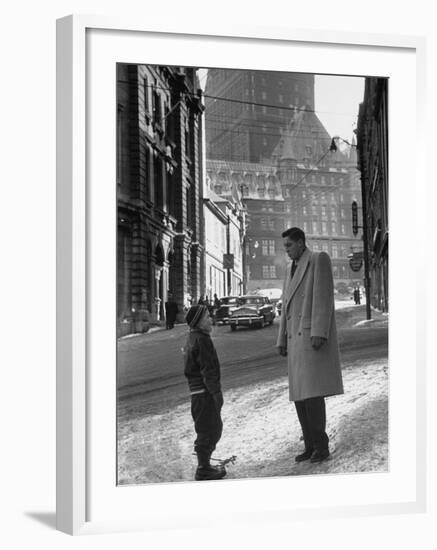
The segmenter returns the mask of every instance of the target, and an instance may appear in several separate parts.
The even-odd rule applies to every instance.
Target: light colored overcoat
[[[313,252],[306,248],[298,261],[296,270],[291,280],[291,264],[287,269],[284,282],[282,302],[283,304],[277,346],[287,346],[288,357],[289,395],[290,401],[296,401],[318,396],[329,396],[343,393],[343,386],[334,310],[333,278],[330,257],[324,252]],[[328,338],[319,350],[312,349],[311,341],[312,336]]]

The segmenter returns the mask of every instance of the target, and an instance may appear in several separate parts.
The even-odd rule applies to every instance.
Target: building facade
[[[117,318],[119,335],[148,330],[150,324],[163,322],[165,314],[164,306],[170,294],[179,307],[179,320],[183,315],[183,308],[189,298],[199,297],[204,276],[202,270],[204,247],[201,225],[202,204],[201,121],[203,109],[195,70],[175,67],[117,64]]]
[[[206,156],[210,159],[257,163],[270,160],[273,151],[276,146],[291,107],[314,109],[314,76],[310,74],[243,70],[209,69],[206,85],[205,98],[205,121],[207,141]]]
[[[219,297],[230,295],[240,295],[243,291],[243,263],[242,244],[244,236],[244,212],[234,203],[215,194],[209,187],[205,192],[204,204],[205,244],[205,282],[204,295],[208,297],[211,303],[215,294]],[[232,265],[227,266],[226,255],[232,255]]]
[[[232,71],[215,69],[208,72],[205,121],[206,125],[207,179],[212,190],[218,195],[242,201],[246,207],[247,215],[244,261],[245,287],[247,291],[281,287],[287,260],[284,253],[281,233],[290,226],[300,226],[307,235],[309,247],[316,251],[326,251],[331,256],[335,283],[339,290],[363,284],[363,269],[353,272],[349,264],[350,254],[363,251],[362,236],[354,236],[352,229],[352,201],[362,204],[355,142],[342,149],[331,150],[332,139],[314,112],[314,75],[257,71]],[[247,94],[251,99],[247,102],[243,101]],[[255,163],[248,159],[259,159]],[[232,114],[225,111],[232,108]],[[234,160],[241,157],[247,160]]]
[[[363,268],[356,272],[351,269],[349,262],[350,255],[362,251],[363,246],[361,236],[352,234],[352,201],[361,204],[361,197],[359,173],[356,166],[356,147],[354,140],[342,150],[335,144],[314,112],[307,110],[294,112],[273,154],[273,159],[284,197],[284,227],[297,226],[303,229],[307,237],[310,248],[315,251],[325,251],[331,256],[335,286],[342,290],[363,284]]]
[[[206,167],[208,187],[215,193],[231,201],[235,204],[241,204],[246,212],[245,233],[243,240],[243,292],[250,292],[260,288],[275,288],[282,285],[280,279],[283,273],[283,258],[281,233],[283,225],[283,198],[281,189],[278,179],[272,166],[245,162],[233,162],[214,160],[207,160]]]
[[[382,311],[389,311],[388,262],[389,257],[388,244],[389,231],[388,208],[388,101],[388,80],[383,78],[366,78],[364,98],[363,102],[360,106],[357,133],[358,154],[359,158],[358,163],[361,174],[363,197],[363,211],[364,225],[366,234],[365,243],[369,260],[370,298],[372,306]]]

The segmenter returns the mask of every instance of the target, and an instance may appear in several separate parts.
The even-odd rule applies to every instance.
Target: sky
[[[353,131],[356,127],[359,104],[362,102],[364,90],[364,77],[317,75],[315,77],[315,109],[318,116],[328,132],[332,136],[338,136],[350,142],[352,139]],[[200,69],[199,76],[202,88],[205,85],[207,73],[206,69]]]
[[[315,109],[319,118],[331,136],[338,136],[350,142],[353,135],[353,131],[356,127],[359,104],[363,101],[364,83],[365,79],[362,77],[351,77],[315,75]]]

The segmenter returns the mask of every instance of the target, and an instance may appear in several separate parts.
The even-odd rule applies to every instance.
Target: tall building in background
[[[306,232],[310,249],[328,252],[332,260],[335,285],[345,292],[349,286],[362,284],[363,271],[353,272],[349,265],[349,254],[363,250],[361,237],[353,235],[351,209],[352,201],[362,202],[354,141],[344,149],[331,150],[332,139],[314,111],[314,75],[287,73],[212,69],[208,71],[206,90],[206,125],[207,181],[215,193],[242,202],[247,209],[247,221],[244,258],[245,288],[249,292],[261,288],[281,288],[286,263],[281,234],[288,227],[299,226]]]
[[[179,305],[179,319],[183,319],[183,308],[190,298],[196,299],[200,295],[204,279],[202,208],[201,118],[203,110],[196,71],[190,68],[141,65],[117,64],[117,71],[117,314],[119,335],[147,330],[152,323],[161,323],[165,315],[165,303],[169,297]]]
[[[314,75],[293,73],[241,70],[209,69],[207,78],[205,96],[205,104],[206,108],[205,121],[207,140],[206,154],[209,159],[258,163],[264,160],[269,160],[281,134],[281,130],[287,122],[288,112],[291,107],[314,109]]]
[[[388,80],[383,78],[366,78],[364,98],[363,102],[360,106],[357,131],[359,160],[363,192],[363,209],[364,225],[366,232],[367,254],[369,260],[370,296],[372,306],[383,311],[388,311],[389,305],[388,270],[388,261],[389,251],[388,247],[389,235],[388,200]]]

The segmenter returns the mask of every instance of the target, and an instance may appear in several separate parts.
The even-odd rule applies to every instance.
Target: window
[[[308,231],[308,222],[305,221],[303,224],[303,229],[306,234]]]
[[[285,97],[281,94],[280,93],[278,97],[279,103],[283,104],[284,98]]]
[[[161,125],[162,120],[161,99],[159,94],[158,94],[155,89],[152,96],[153,100],[153,119],[156,124]]]
[[[154,158],[154,202],[157,207],[162,208],[163,204],[163,189],[162,166],[162,159],[158,156]],[[187,203],[187,209],[189,207]]]
[[[346,232],[345,224],[343,222],[341,225],[341,233],[343,234],[347,233]]]
[[[312,222],[312,227],[314,235],[315,233],[316,235],[318,231],[318,227],[317,222]]]
[[[333,276],[334,278],[338,278],[339,276],[339,271],[338,266],[334,265],[333,268]]]
[[[303,215],[307,215],[308,214],[307,207],[308,206],[303,206],[302,211]]]
[[[271,239],[263,239],[261,242],[261,247],[262,255],[267,256],[274,256],[275,254],[275,241]]]
[[[267,95],[265,91],[262,91],[261,94],[262,99],[265,100],[267,99]]]
[[[333,244],[332,247],[332,257],[336,259],[337,257],[338,259],[338,246],[335,244]]]
[[[143,102],[145,112],[148,113],[149,111],[149,94],[148,83],[147,78],[143,78],[143,86],[144,104]]]
[[[337,224],[334,220],[333,222],[332,220],[331,225],[332,234],[337,234]]]
[[[331,205],[331,215],[332,219],[336,219],[337,217],[337,209],[335,205]]]
[[[272,265],[263,265],[262,267],[262,271],[263,279],[272,279],[276,278],[276,266]]]
[[[317,206],[318,205],[314,204],[312,206],[312,215],[315,216],[317,215]]]
[[[185,133],[185,153],[187,158],[190,159],[191,157],[191,138],[192,138],[191,134],[189,130],[189,126],[190,125],[186,124]]]
[[[327,214],[327,210],[326,205],[322,205],[321,208],[321,212],[322,216],[326,216]]]
[[[328,254],[329,250],[329,246],[328,243],[324,242],[323,244],[322,242],[322,251],[327,252]]]
[[[325,235],[327,235],[328,231],[327,233],[327,224],[326,222],[322,222],[322,233]]]

